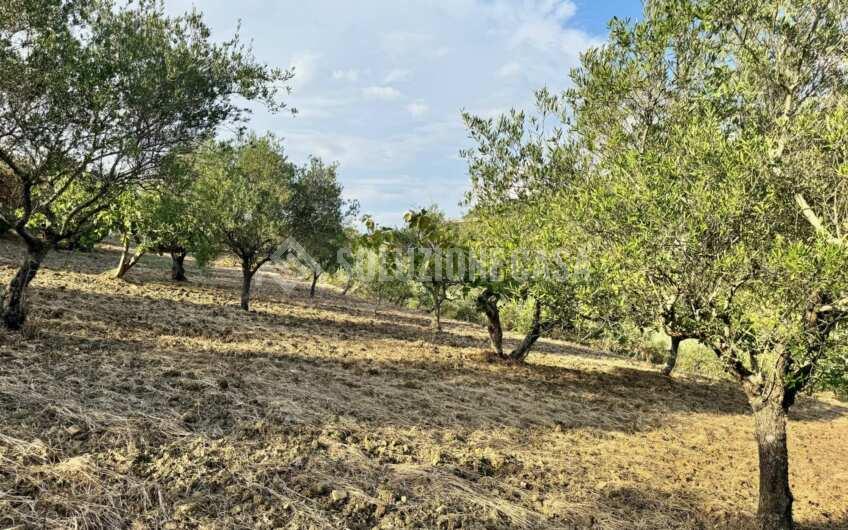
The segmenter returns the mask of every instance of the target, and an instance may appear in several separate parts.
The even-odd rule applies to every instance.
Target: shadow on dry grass
[[[238,276],[232,269],[190,270],[194,282],[184,286],[167,283],[167,260],[151,256],[123,283],[102,276],[118,257],[110,250],[86,255],[55,254],[34,286],[34,323],[27,338],[0,332],[0,527],[167,528],[687,528],[749,528],[756,490],[756,456],[746,402],[732,383],[684,378],[667,379],[636,365],[549,340],[526,368],[485,363],[483,330],[451,321],[445,334],[434,334],[425,315],[388,308],[375,315],[371,304],[323,292],[313,302],[301,288],[286,292],[263,286],[251,314],[236,308]],[[838,528],[847,522],[844,439],[848,433],[848,410],[833,403],[806,398],[793,414],[791,446],[798,519],[802,528]],[[0,245],[0,277],[7,278],[17,249]]]
[[[385,374],[403,382],[414,403],[416,386],[428,391],[428,384],[453,379],[462,379],[469,388],[482,387],[497,391],[502,381],[511,390],[513,385],[520,384],[539,393],[562,397],[591,395],[593,400],[625,402],[638,396],[637,413],[649,411],[659,416],[681,412],[747,415],[750,409],[735,384],[719,381],[711,382],[689,379],[670,379],[651,371],[621,367],[589,372],[564,367],[532,364],[520,367],[485,367],[483,362],[458,364],[453,356],[439,356],[439,347],[471,350],[462,359],[480,362],[480,355],[474,350],[486,345],[480,337],[451,331],[434,333],[425,325],[406,324],[390,315],[383,318],[358,311],[332,319],[298,313],[278,314],[261,310],[245,313],[233,303],[204,304],[183,300],[154,299],[126,294],[116,295],[63,290],[43,293],[44,297],[57,300],[62,305],[109,308],[101,313],[89,314],[73,323],[75,330],[88,326],[85,336],[96,336],[98,330],[120,327],[123,332],[132,331],[144,335],[145,339],[117,346],[114,338],[105,339],[113,348],[130,350],[156,347],[161,337],[181,337],[246,347],[234,347],[229,353],[225,345],[220,354],[234,356],[233,363],[246,356],[272,358],[276,361],[319,366],[329,372],[350,371],[367,378]],[[346,341],[393,340],[405,347],[412,345],[435,347],[431,356],[410,358],[350,360],[348,355],[321,357],[277,350],[267,340],[269,330],[307,330],[310,338],[320,341]],[[796,419],[828,421],[848,414],[848,408],[806,399],[797,410]],[[103,339],[82,338],[76,333],[70,336],[54,335],[55,342],[88,352],[103,347]],[[583,355],[580,350],[548,344],[547,351],[557,355]],[[325,307],[294,302],[289,305],[312,310]],[[218,325],[222,319],[229,324],[222,330]]]

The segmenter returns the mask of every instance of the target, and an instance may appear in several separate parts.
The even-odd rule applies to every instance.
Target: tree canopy
[[[436,206],[407,211],[399,228],[380,227],[367,216],[363,235],[351,225],[359,204],[344,199],[337,166],[312,156],[302,168],[289,161],[280,138],[241,130],[229,140],[219,135],[222,125],[242,122],[250,100],[277,112],[285,107],[280,95],[293,74],[259,63],[238,38],[216,44],[198,11],[171,18],[158,0],[7,0],[0,9],[0,143],[0,235],[13,230],[25,244],[28,254],[1,297],[4,326],[19,330],[25,321],[25,293],[50,248],[93,243],[111,229],[117,231],[125,248],[116,275],[122,277],[146,251],[172,254],[174,280],[185,280],[184,260],[189,253],[202,265],[224,250],[237,259],[242,273],[241,308],[249,311],[254,278],[266,263],[294,252],[312,268],[312,297],[321,272],[335,273],[352,253],[355,275],[374,296],[403,304],[410,297],[433,313],[433,326],[441,332],[444,305],[456,297],[471,301],[485,318],[496,360],[522,364],[541,335],[556,332],[571,338],[578,332],[618,333],[629,327],[662,329],[672,340],[665,374],[670,376],[681,340],[696,339],[739,384],[753,412],[759,455],[759,526],[768,530],[793,528],[786,417],[800,393],[827,388],[848,389],[848,62],[848,4],[834,0],[649,0],[639,21],[613,19],[607,43],[584,52],[567,91],[538,90],[535,109],[486,118],[463,114],[472,145],[463,151],[471,180],[463,220],[450,219]],[[501,310],[506,303],[532,308],[524,340],[511,352],[505,352]]]
[[[161,2],[146,0],[124,4],[109,0],[87,1],[59,0],[15,1],[4,4],[0,25],[0,66],[6,74],[0,82],[0,172],[13,200],[0,204],[0,220],[11,226],[28,245],[30,255],[4,296],[4,322],[8,327],[19,328],[25,317],[22,303],[24,289],[33,278],[48,248],[81,232],[123,192],[139,184],[160,180],[162,163],[214,133],[218,125],[241,118],[246,112],[235,97],[261,101],[273,109],[283,107],[277,91],[291,74],[258,63],[236,37],[222,44],[213,43],[198,11],[175,17],[166,16]]]
[[[172,279],[176,281],[187,281],[184,266],[185,259],[190,253],[201,267],[216,257],[220,250],[221,245],[216,239],[204,212],[198,175],[190,166],[189,157],[182,158],[167,169],[172,172],[170,178],[155,185],[126,191],[115,202],[108,212],[109,226],[119,234],[123,245],[123,252],[114,276],[121,279],[134,266],[145,253],[152,252],[172,255]],[[134,250],[130,256],[130,248],[133,244]]]
[[[845,376],[844,333],[848,287],[846,247],[841,238],[845,168],[846,109],[844,65],[846,7],[836,2],[734,2],[714,0],[691,2],[659,1],[647,3],[644,22],[613,21],[609,44],[588,52],[573,76],[576,87],[565,95],[572,121],[569,131],[579,150],[587,178],[564,198],[563,223],[576,217],[589,261],[616,264],[603,272],[601,281],[638,315],[661,320],[672,331],[708,346],[745,391],[755,415],[760,454],[760,527],[787,528],[792,526],[786,441],[786,412],[800,392],[819,383],[834,384],[837,372]]]
[[[242,308],[248,311],[253,278],[262,266],[271,261],[289,234],[286,218],[286,208],[291,198],[291,188],[295,170],[285,155],[280,141],[270,134],[265,136],[247,135],[232,141],[210,142],[194,155],[194,169],[199,175],[198,188],[199,204],[209,231],[217,241],[238,259],[243,273]]]
[[[339,253],[351,245],[349,235],[346,229],[359,210],[358,202],[345,200],[342,195],[342,187],[338,180],[338,164],[328,165],[319,158],[311,157],[305,166],[296,169],[291,188],[291,196],[287,203],[286,216],[289,234],[305,251],[312,263],[308,264],[312,270],[313,278],[310,294],[314,296],[316,282],[322,273],[332,274],[339,270],[341,264]]]
[[[764,528],[788,528],[792,526],[786,441],[786,413],[799,392],[823,384],[845,386],[844,320],[848,317],[844,204],[846,137],[845,53],[847,9],[840,2],[769,2],[714,0],[646,2],[644,19],[638,22],[613,20],[608,43],[585,53],[572,75],[574,87],[557,98],[542,90],[536,117],[515,111],[496,120],[465,117],[477,147],[466,152],[472,178],[472,220],[486,232],[486,241],[510,249],[522,244],[567,249],[573,272],[559,288],[581,317],[586,309],[645,325],[660,324],[675,338],[694,338],[711,349],[729,373],[739,381],[754,411],[760,450],[760,525]]]

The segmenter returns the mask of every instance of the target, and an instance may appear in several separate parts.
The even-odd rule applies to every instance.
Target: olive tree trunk
[[[124,244],[118,266],[117,267],[114,272],[114,279],[123,279],[129,270],[133,268],[139,261],[144,254],[143,250],[139,249],[133,254],[130,253],[131,240],[127,237],[125,237],[123,242]]]
[[[542,335],[543,327],[541,319],[541,305],[539,301],[535,301],[533,321],[530,330],[519,345],[509,356],[511,361],[519,363],[523,363],[526,359],[535,344]]]
[[[254,272],[250,267],[243,267],[243,280],[241,298],[241,308],[246,311],[250,311],[250,302],[252,283]]]
[[[662,370],[662,374],[665,376],[670,376],[674,369],[675,369],[678,357],[679,347],[684,338],[680,336],[671,336],[671,348],[665,364]]]
[[[316,273],[313,273],[312,284],[311,282],[310,293],[310,298],[314,298],[315,297],[316,287],[320,274]]]
[[[782,404],[769,400],[761,404],[754,404],[755,432],[757,440],[759,457],[759,488],[758,527],[762,530],[790,530],[794,528],[792,511],[793,497],[790,488],[787,437],[787,413]]]
[[[172,264],[172,280],[178,282],[184,282],[188,281],[185,271],[184,262],[186,258],[187,254],[185,251],[178,251],[174,252],[171,252]]]
[[[442,301],[437,295],[434,299],[433,317],[432,326],[434,330],[440,332],[443,330],[441,322]]]
[[[487,289],[478,296],[476,303],[478,310],[482,312],[486,317],[488,322],[487,328],[491,344],[493,349],[498,356],[503,356],[503,333],[498,304],[498,298],[492,291]]]
[[[36,242],[30,242],[27,246],[27,254],[22,264],[15,275],[9,283],[2,297],[2,318],[5,327],[10,330],[18,330],[22,328],[26,320],[26,306],[25,302],[27,289],[39,270],[50,246]]]
[[[352,272],[350,272],[346,284],[342,292],[342,296],[346,296],[353,286],[354,283],[353,276]]]

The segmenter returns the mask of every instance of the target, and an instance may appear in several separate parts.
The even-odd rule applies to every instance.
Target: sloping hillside
[[[756,499],[756,446],[745,400],[733,384],[679,376],[667,381],[649,368],[547,340],[524,368],[486,363],[484,330],[450,321],[444,333],[435,336],[423,314],[393,309],[374,314],[373,305],[323,290],[313,302],[306,295],[307,286],[291,282],[286,289],[267,279],[258,286],[252,314],[237,308],[239,273],[216,268],[203,275],[190,268],[191,283],[177,286],[167,280],[168,261],[150,256],[122,283],[102,274],[118,261],[113,249],[87,254],[54,253],[33,285],[34,317],[23,335],[0,333],[0,528],[588,528],[621,529],[746,527],[753,517]],[[797,520],[805,528],[848,528],[848,406],[806,398],[795,410],[790,427],[790,451]],[[0,280],[7,282],[21,251],[13,242],[0,242]]]

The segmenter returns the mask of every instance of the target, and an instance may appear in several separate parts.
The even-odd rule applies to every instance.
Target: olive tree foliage
[[[401,253],[397,251],[397,229],[379,226],[371,216],[367,215],[362,218],[365,232],[352,239],[351,252],[344,255],[344,266],[348,275],[348,286],[344,290],[361,294],[369,297],[376,298],[375,313],[379,311],[380,304],[387,301],[396,305],[403,305],[415,296],[414,286],[407,274],[407,270]]]
[[[320,158],[311,157],[305,166],[296,169],[291,188],[291,196],[287,202],[286,213],[289,234],[305,251],[310,261],[307,265],[312,272],[312,282],[310,290],[310,297],[314,297],[317,282],[323,273],[333,274],[341,268],[340,253],[351,246],[350,234],[348,230],[351,220],[358,214],[359,206],[356,201],[348,201],[343,198],[343,188],[338,179],[338,164],[325,164]],[[298,258],[306,259],[306,255]]]
[[[0,80],[0,174],[10,199],[0,204],[0,222],[10,225],[26,244],[27,256],[3,295],[2,312],[6,328],[19,328],[25,320],[24,301],[26,286],[32,281],[49,249],[78,235],[122,193],[142,183],[159,181],[161,161],[213,133],[219,124],[241,118],[245,111],[233,99],[259,100],[275,110],[282,107],[277,91],[291,74],[258,63],[236,37],[225,43],[214,44],[200,14],[195,11],[178,17],[165,16],[162,3],[154,0],[119,2],[111,0],[7,0],[0,5],[0,68],[5,73]]]
[[[694,338],[710,348],[742,388],[754,414],[760,466],[758,521],[762,529],[793,528],[785,418],[799,393],[822,384],[846,384],[845,321],[848,311],[848,247],[845,240],[845,187],[848,168],[848,100],[845,93],[848,5],[836,1],[658,0],[646,4],[645,20],[634,25],[614,20],[609,44],[585,54],[568,98],[575,120],[570,130],[586,160],[588,177],[573,192],[567,209],[579,218],[587,258],[617,264],[604,272],[602,281],[635,311],[662,319],[678,336]]]
[[[143,255],[149,252],[171,255],[172,263],[171,278],[179,283],[187,280],[184,263],[190,253],[200,267],[204,266],[218,254],[220,246],[214,237],[207,222],[200,197],[196,175],[182,160],[169,167],[173,172],[170,178],[152,186],[135,188],[127,191],[116,200],[109,212],[110,224],[120,236],[123,247],[119,263],[114,273],[115,278],[123,278],[138,262]]]
[[[515,110],[495,118],[486,119],[467,114],[463,115],[474,146],[461,152],[468,162],[472,185],[465,202],[472,208],[465,221],[474,228],[469,231],[469,243],[481,272],[476,283],[481,289],[476,304],[479,311],[486,316],[492,347],[496,355],[513,362],[523,362],[541,335],[554,330],[573,330],[583,312],[590,312],[581,301],[580,291],[585,288],[590,268],[576,253],[571,221],[550,222],[552,208],[567,210],[555,197],[567,197],[569,189],[574,185],[581,163],[579,155],[564,135],[564,128],[553,124],[562,119],[560,99],[545,90],[537,92],[537,110],[532,114]],[[525,339],[511,352],[504,352],[500,305],[507,300],[518,302],[533,301],[532,321]]]
[[[280,141],[270,134],[262,137],[250,134],[231,141],[211,142],[199,149],[193,156],[193,167],[199,176],[197,184],[197,204],[207,230],[214,240],[239,260],[243,278],[241,308],[249,311],[251,291],[254,277],[261,267],[272,260],[289,235],[286,210],[291,197],[294,167],[287,159]]]
[[[469,280],[468,253],[461,240],[459,224],[449,220],[435,207],[409,211],[405,214],[403,227],[380,227],[369,215],[364,218],[366,232],[356,242],[349,269],[356,282],[370,295],[377,297],[378,306],[384,299],[399,305],[413,300],[433,313],[432,328],[437,331],[442,331],[442,312],[446,301],[451,300],[458,290],[468,290]]]
[[[442,212],[432,207],[407,212],[404,217],[405,224],[402,230],[395,231],[394,244],[394,251],[403,257],[403,262],[407,268],[406,275],[410,280],[420,285],[425,296],[423,302],[430,307],[433,317],[432,326],[437,331],[442,332],[442,313],[445,302],[450,300],[457,288],[464,288],[469,282],[468,250],[463,247],[457,223],[449,221]]]

